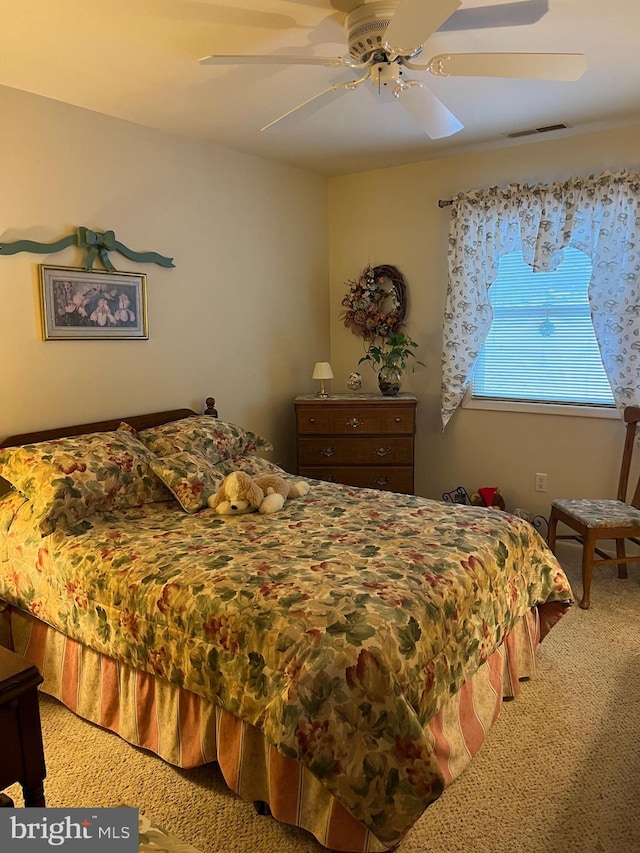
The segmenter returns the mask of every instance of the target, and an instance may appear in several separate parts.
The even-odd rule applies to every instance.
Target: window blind
[[[577,249],[566,248],[562,262],[556,271],[534,273],[522,259],[521,250],[502,257],[498,275],[489,292],[493,313],[492,327],[474,369],[472,384],[472,398],[614,407],[613,395],[603,367],[591,320],[587,291],[591,273],[591,259]]]

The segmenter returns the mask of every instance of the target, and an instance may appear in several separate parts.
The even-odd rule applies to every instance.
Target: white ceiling
[[[426,73],[417,74],[465,126],[456,136],[431,142],[394,99],[380,101],[368,83],[306,116],[303,120],[261,134],[260,127],[334,83],[352,77],[352,72],[313,66],[201,66],[197,59],[213,53],[309,53],[335,57],[347,54],[343,17],[359,0],[62,0],[0,0],[0,84],[163,130],[194,137],[329,176],[417,161],[475,148],[513,144],[504,134],[563,122],[571,128],[543,138],[640,121],[640,0],[548,0],[549,10],[537,23],[523,26],[439,31],[428,40],[423,57],[445,52],[554,52],[585,53],[589,70],[576,83],[478,78],[438,78]],[[463,0],[462,9],[501,5],[506,0]],[[518,0],[529,10],[546,0]]]

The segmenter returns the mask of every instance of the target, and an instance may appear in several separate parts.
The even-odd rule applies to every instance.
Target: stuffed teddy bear
[[[216,493],[208,498],[208,504],[217,514],[230,515],[251,512],[257,510],[264,515],[279,511],[287,499],[304,495],[309,491],[309,485],[303,481],[294,483],[285,479],[278,475],[269,474],[253,478],[240,470],[228,475]]]

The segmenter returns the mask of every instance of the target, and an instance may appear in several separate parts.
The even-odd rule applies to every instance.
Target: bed
[[[398,845],[425,811],[461,773],[479,749],[504,700],[518,695],[521,681],[534,675],[536,646],[572,603],[571,586],[554,556],[531,524],[508,513],[311,480],[309,494],[291,500],[273,515],[218,516],[205,502],[231,470],[290,475],[265,458],[270,443],[248,430],[220,419],[209,397],[205,414],[180,409],[9,437],[0,446],[0,473],[13,487],[0,501],[0,640],[34,662],[44,674],[43,688],[74,712],[183,768],[216,761],[229,788],[281,821],[305,828],[330,850],[383,851]]]

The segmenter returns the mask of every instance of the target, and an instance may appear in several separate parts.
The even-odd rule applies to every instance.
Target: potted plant
[[[378,383],[382,394],[386,396],[396,396],[400,389],[402,374],[406,371],[414,372],[415,364],[425,365],[420,360],[411,363],[410,359],[416,359],[415,350],[418,345],[410,336],[402,332],[397,332],[382,340],[379,345],[374,344],[370,345],[365,355],[359,360],[359,364],[365,361],[369,361],[372,367],[378,374]]]

